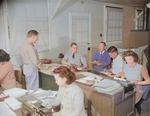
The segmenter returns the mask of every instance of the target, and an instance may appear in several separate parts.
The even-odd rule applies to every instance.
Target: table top
[[[53,63],[49,64],[45,64],[43,65],[48,67],[48,69],[44,70],[40,70],[38,71],[48,75],[52,75],[53,76],[54,75],[53,70],[58,67],[61,66],[65,66],[69,68],[75,73],[80,72],[84,72],[90,70],[88,69],[81,68],[83,69],[81,70],[76,69],[80,67],[79,66],[73,65],[70,66],[62,64],[56,63]]]

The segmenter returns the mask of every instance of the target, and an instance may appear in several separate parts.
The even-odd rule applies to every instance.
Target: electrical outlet
[[[102,34],[100,34],[100,37],[102,37]]]

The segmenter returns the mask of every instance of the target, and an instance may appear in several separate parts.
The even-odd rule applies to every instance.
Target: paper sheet
[[[53,96],[53,92],[52,94],[51,90],[48,90],[48,91],[40,89],[40,90],[37,91],[33,93],[33,96],[37,98],[38,99],[40,99]]]
[[[95,78],[96,77],[98,79],[102,79],[102,77],[92,73],[88,72],[80,72],[77,74],[82,74],[87,77]]]
[[[5,101],[1,102],[0,103],[0,116],[18,116],[14,113],[16,112],[13,112],[5,102]]]
[[[3,94],[0,94],[0,98],[7,97]]]
[[[47,67],[54,66],[58,67],[61,66],[68,66],[64,64],[52,63],[50,64],[42,64],[45,66],[49,66]]]
[[[6,98],[4,101],[10,106],[10,109],[11,107],[14,111],[20,109],[22,107],[21,102],[18,101],[18,100],[13,97],[8,97],[10,98]]]
[[[100,81],[93,86],[95,86],[103,88],[107,88],[115,85],[117,83],[115,81],[107,79],[103,79],[105,80]]]
[[[75,81],[79,82],[90,85],[92,84],[85,82],[88,80],[93,80],[94,82],[94,78],[89,77],[86,77],[82,78]]]

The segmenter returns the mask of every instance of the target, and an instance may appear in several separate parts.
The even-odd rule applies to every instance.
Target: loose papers
[[[6,103],[5,101],[1,102],[0,103],[0,116],[17,116],[15,113],[15,111],[14,113]]]
[[[20,109],[22,106],[21,102],[20,102],[16,99],[13,97],[8,97],[10,98],[6,98],[5,101],[10,107],[11,109],[15,111],[16,110]]]
[[[10,89],[3,91],[3,93],[5,96],[9,95],[11,97],[17,98],[22,96],[26,94],[27,92],[28,91],[20,88],[13,88],[11,89]]]

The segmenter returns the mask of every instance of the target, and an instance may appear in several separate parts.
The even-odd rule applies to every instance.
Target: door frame
[[[88,68],[92,68],[91,67],[92,53],[91,54],[92,48],[91,47],[91,39],[92,25],[92,15],[87,13],[69,13],[69,46],[70,46],[72,38],[72,36],[73,32],[72,34],[73,28],[73,17],[81,18],[79,17],[83,18],[81,17],[88,17],[89,21],[89,41],[88,41],[89,44],[90,43],[89,45],[88,43],[88,46],[89,48],[90,46],[90,50],[88,52],[88,60],[87,65],[88,63]]]

